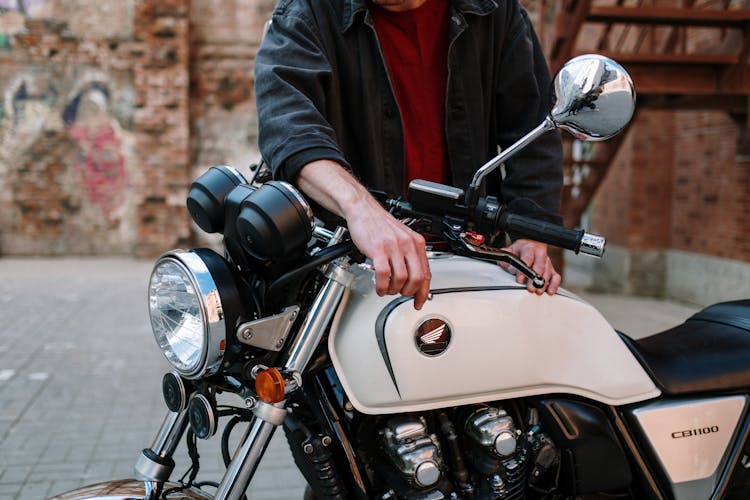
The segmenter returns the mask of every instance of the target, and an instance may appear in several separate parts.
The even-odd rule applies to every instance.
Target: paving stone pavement
[[[150,446],[166,411],[161,395],[161,376],[169,369],[154,342],[148,320],[146,289],[152,262],[123,259],[101,260],[75,259],[53,260],[0,259],[0,500],[39,500],[80,486],[110,479],[132,477],[134,463],[141,449]],[[285,500],[302,497],[305,481],[293,466],[283,434],[279,432],[274,438],[250,489],[251,498]],[[222,468],[219,438],[197,443],[202,463],[198,480],[220,480]],[[177,464],[173,478],[186,471],[190,463],[182,443],[175,458]]]
[[[162,374],[169,369],[154,343],[149,324],[145,292],[152,262],[126,259],[5,259],[0,259],[0,500],[38,500],[87,484],[115,478],[132,477],[134,463],[141,449],[150,445],[165,413],[160,387]],[[617,328],[630,333],[629,326],[648,334],[671,326],[687,318],[696,308],[665,302],[602,296],[587,296]],[[301,499],[305,481],[294,467],[282,432],[276,434],[249,490],[249,499]],[[198,442],[202,468],[197,480],[220,480],[222,469],[218,438]],[[173,478],[186,471],[189,463],[182,444],[175,458],[177,463]]]

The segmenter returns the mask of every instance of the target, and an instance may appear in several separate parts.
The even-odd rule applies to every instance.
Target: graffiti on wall
[[[14,11],[19,12],[24,15],[34,17],[43,14],[48,3],[48,0],[0,0],[0,12]]]
[[[49,18],[53,17],[53,5],[46,0],[0,0],[0,49],[7,49],[11,48],[13,36],[25,29],[25,18]]]
[[[94,82],[84,87],[75,94],[63,111],[62,117],[68,133],[78,146],[78,150],[74,160],[74,166],[81,176],[90,200],[97,204],[108,219],[112,220],[117,210],[124,202],[127,179],[121,139],[113,123],[113,119],[109,111],[110,94],[106,84],[99,82]]]
[[[41,25],[62,32],[73,37],[89,39],[131,38],[133,34],[134,22],[133,14],[136,0],[0,0],[0,49],[12,48],[15,42],[15,36],[26,31],[30,26],[28,21],[32,20],[39,21],[32,26],[32,30],[38,30]]]
[[[0,75],[0,88],[3,98],[0,104],[0,193],[5,193],[5,201],[0,194],[0,210],[5,206],[12,211],[10,233],[4,237],[6,249],[16,239],[34,243],[54,240],[67,249],[62,251],[89,252],[88,247],[76,247],[92,239],[84,236],[83,231],[110,231],[111,246],[127,238],[131,217],[133,157],[133,136],[130,128],[132,108],[132,82],[129,72],[113,75],[89,68],[71,67],[55,72],[47,68],[25,66],[20,68],[10,68],[9,75]]]
[[[3,99],[0,105],[0,144],[5,152],[12,151],[25,146],[29,137],[39,134],[43,128],[50,126],[50,117],[60,100],[60,94],[58,86],[53,78],[40,78],[33,71],[15,76],[15,66],[7,66],[8,82],[0,78],[0,87]]]
[[[16,87],[11,93],[10,104],[14,127],[20,126],[21,122],[28,119],[27,114],[27,110],[31,108],[38,108],[37,104],[41,105],[44,109],[52,109],[58,100],[58,91],[54,83],[50,82],[48,86],[40,89],[30,87],[26,80],[21,80]]]

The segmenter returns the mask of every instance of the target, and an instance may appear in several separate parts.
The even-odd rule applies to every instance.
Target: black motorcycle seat
[[[679,326],[636,341],[622,334],[620,335],[663,392],[669,396],[711,391],[725,391],[750,387],[750,299],[715,304],[696,313]]]

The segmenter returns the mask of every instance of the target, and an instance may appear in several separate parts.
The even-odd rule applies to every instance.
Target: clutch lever
[[[532,283],[535,288],[542,288],[545,283],[544,277],[538,274],[529,266],[514,254],[505,250],[489,247],[483,244],[484,236],[463,232],[458,235],[458,240],[461,244],[463,249],[476,258],[483,260],[488,260],[496,262],[504,262],[510,265],[525,275]]]

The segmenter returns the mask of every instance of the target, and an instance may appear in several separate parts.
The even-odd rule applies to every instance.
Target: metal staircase
[[[537,0],[529,10],[537,16],[537,30],[553,72],[572,56],[594,52],[609,56],[623,65],[633,78],[638,96],[637,109],[662,109],[719,110],[729,113],[738,125],[738,154],[750,154],[750,138],[748,118],[750,89],[750,0],[557,0]],[[566,138],[565,183],[562,210],[566,225],[577,226],[621,145],[627,136],[626,131],[615,138],[591,147],[572,146],[572,139]]]

